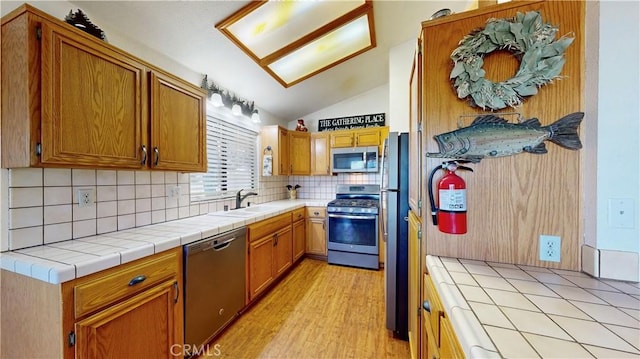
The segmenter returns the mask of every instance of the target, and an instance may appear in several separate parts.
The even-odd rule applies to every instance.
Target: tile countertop
[[[326,206],[329,200],[297,199],[299,200],[283,200],[253,205],[250,210],[244,209],[240,210],[215,212],[204,215],[93,236],[0,253],[0,265],[2,269],[54,284],[58,284],[170,249],[237,228],[305,206]]]
[[[598,279],[579,272],[433,256],[427,255],[427,267],[441,300],[466,356],[473,358],[640,358],[640,283]]]

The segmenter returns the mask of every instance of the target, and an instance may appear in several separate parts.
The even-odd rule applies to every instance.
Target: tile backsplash
[[[235,207],[235,198],[227,198],[209,201],[190,202],[189,173],[154,171],[123,171],[119,170],[18,168],[8,170],[7,192],[8,211],[6,241],[2,248],[13,250],[144,226],[223,210],[224,206]],[[336,184],[351,183],[379,183],[379,174],[340,174],[336,176],[284,176],[260,177],[257,196],[247,198],[244,202],[261,203],[289,198],[285,185],[299,184],[298,199],[334,199]],[[92,191],[95,203],[90,206],[78,207],[78,193],[79,189]],[[180,195],[169,196],[177,186]]]

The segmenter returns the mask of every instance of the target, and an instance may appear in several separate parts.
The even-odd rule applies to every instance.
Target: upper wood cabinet
[[[311,166],[310,175],[331,175],[331,168],[329,142],[329,134],[325,132],[317,132],[311,134]]]
[[[142,169],[151,167],[165,170],[206,171],[205,126],[205,92],[197,87],[170,75],[137,58],[40,11],[28,5],[24,5],[2,19],[2,160],[2,167],[74,167]]]
[[[298,131],[289,131],[289,148],[290,170],[290,175],[309,175],[311,171],[311,142],[310,133]]]
[[[151,150],[153,154],[151,158],[151,167],[163,170],[197,171],[206,171],[206,125],[204,120],[205,116],[205,101],[200,89],[183,83],[168,75],[156,72],[151,72]]]
[[[389,130],[388,127],[372,127],[374,128],[369,128],[349,130],[344,130],[329,132],[330,136],[330,144],[331,148],[356,147],[375,146],[379,146],[379,153],[381,153],[384,142],[384,140],[388,135]]]
[[[272,175],[289,175],[291,170],[289,158],[289,130],[276,125],[262,127],[261,132],[261,152],[264,160],[264,156],[268,154],[272,154]],[[271,152],[266,148],[270,148]]]

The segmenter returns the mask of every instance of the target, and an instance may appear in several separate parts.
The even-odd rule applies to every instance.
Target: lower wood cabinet
[[[306,246],[306,237],[305,214],[305,208],[301,208],[293,211],[292,217],[293,217],[292,231],[293,239],[293,262],[295,262],[303,256],[305,252]]]
[[[246,301],[249,303],[270,286],[272,282],[292,265],[293,259],[292,212],[288,212],[250,225],[248,227],[247,280],[247,285],[248,291]]]
[[[456,337],[450,322],[444,310],[430,275],[424,273],[423,278],[423,309],[422,313],[423,323],[423,332],[422,339],[423,357],[426,359],[448,358],[461,359],[466,357]]]
[[[182,266],[182,248],[178,247],[158,254],[60,284],[51,284],[10,272],[2,271],[2,297],[1,306],[3,327],[11,330],[3,330],[0,357],[5,358],[27,357],[92,358],[154,357],[159,358],[182,357],[183,331]]]
[[[326,257],[327,255],[326,221],[326,207],[306,207],[307,231],[306,253]]]

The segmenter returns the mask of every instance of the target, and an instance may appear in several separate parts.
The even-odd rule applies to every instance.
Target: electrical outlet
[[[93,189],[79,189],[78,192],[78,207],[88,207],[93,205],[95,201],[94,198],[94,194]]]
[[[539,240],[539,260],[545,261],[560,262],[561,242],[561,238],[558,236],[540,235]]]

